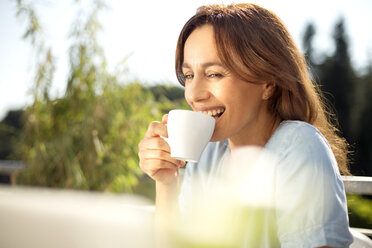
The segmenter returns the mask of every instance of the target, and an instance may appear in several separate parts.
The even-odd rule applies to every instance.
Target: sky
[[[207,4],[241,2],[246,1],[176,0],[112,0],[107,2],[109,8],[100,14],[100,20],[104,29],[98,38],[104,49],[109,68],[114,68],[116,64],[125,58],[130,77],[146,83],[160,83],[165,82],[178,85],[174,71],[174,54],[179,33],[185,23],[195,12],[199,6]],[[297,44],[301,48],[302,36],[307,23],[313,22],[316,28],[314,46],[318,54],[331,54],[334,48],[332,37],[334,26],[340,17],[344,17],[350,46],[349,50],[353,64],[356,69],[361,70],[365,67],[368,61],[372,62],[372,0],[328,0],[297,1],[289,0],[257,0],[251,1],[275,12],[283,21]],[[28,42],[22,39],[26,26],[25,22],[16,17],[16,0],[0,0],[0,121],[8,110],[23,108],[32,102],[30,91],[33,84],[33,51]],[[61,96],[64,91],[69,70],[68,61],[68,50],[69,46],[68,35],[72,23],[75,19],[76,1],[56,0],[23,0],[34,4],[41,23],[44,29],[44,38],[51,47],[56,60],[56,70],[51,92],[52,96]]]

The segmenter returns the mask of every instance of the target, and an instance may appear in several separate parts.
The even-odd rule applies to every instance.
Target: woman
[[[318,90],[309,77],[305,61],[282,22],[275,14],[254,4],[236,4],[227,6],[215,5],[201,7],[193,17],[186,23],[179,36],[176,53],[176,71],[179,82],[185,87],[185,98],[193,110],[210,114],[216,119],[216,126],[211,140],[198,164],[188,164],[179,200],[177,188],[179,168],[186,164],[170,157],[170,147],[160,136],[167,137],[167,115],[164,116],[162,122],[152,122],[139,146],[140,168],[156,181],[156,201],[157,217],[166,218],[178,212],[192,209],[193,194],[201,189],[194,186],[195,178],[208,182],[219,173],[222,162],[229,153],[239,147],[258,146],[276,156],[278,160],[273,178],[274,199],[286,199],[288,210],[267,215],[274,223],[275,229],[265,229],[259,246],[264,247],[280,246],[285,247],[347,247],[352,241],[348,226],[345,195],[339,171],[348,175],[347,162],[347,146],[345,140],[337,135],[337,129],[330,123]],[[266,241],[265,236],[275,237]]]

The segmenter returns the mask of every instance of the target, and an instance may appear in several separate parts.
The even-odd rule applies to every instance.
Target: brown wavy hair
[[[176,74],[180,83],[184,85],[185,80],[182,70],[185,43],[190,34],[197,28],[203,25],[208,24],[213,26],[218,55],[224,65],[236,76],[246,81],[258,83],[267,82],[275,83],[276,87],[274,92],[268,103],[269,111],[277,118],[281,120],[300,120],[314,125],[327,139],[336,158],[340,172],[345,175],[349,175],[348,164],[348,145],[345,139],[338,135],[338,128],[330,122],[334,116],[326,104],[323,96],[316,83],[311,80],[306,62],[304,57],[297,47],[285,26],[278,16],[272,12],[255,4],[232,4],[230,5],[209,5],[200,7],[197,12],[184,26],[181,32],[177,43],[175,64]]]

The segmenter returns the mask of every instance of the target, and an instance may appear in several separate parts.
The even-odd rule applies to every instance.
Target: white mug
[[[167,125],[168,135],[167,141],[171,149],[171,157],[181,160],[192,162],[198,162],[203,151],[213,135],[215,124],[215,119],[209,115],[187,110],[176,109],[169,112]]]

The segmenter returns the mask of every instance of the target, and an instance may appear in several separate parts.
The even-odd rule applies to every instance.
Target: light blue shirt
[[[244,189],[240,190],[240,199],[249,204],[257,204],[244,214],[243,235],[241,242],[241,247],[318,247],[322,246],[343,247],[348,247],[353,241],[349,228],[345,193],[343,184],[334,155],[327,141],[317,129],[308,123],[297,121],[283,121],[279,126],[263,149],[264,154],[270,154],[271,158],[270,163],[262,163],[261,155],[255,161],[260,161],[253,166],[244,164],[246,160],[238,160],[246,166],[236,178],[244,182]],[[186,214],[195,210],[199,205],[196,195],[205,199],[216,193],[222,193],[223,189],[215,184],[216,179],[232,170],[231,159],[229,144],[225,141],[221,142],[209,142],[198,163],[189,163],[186,167],[179,199],[181,213]],[[261,208],[256,206],[266,206]]]

